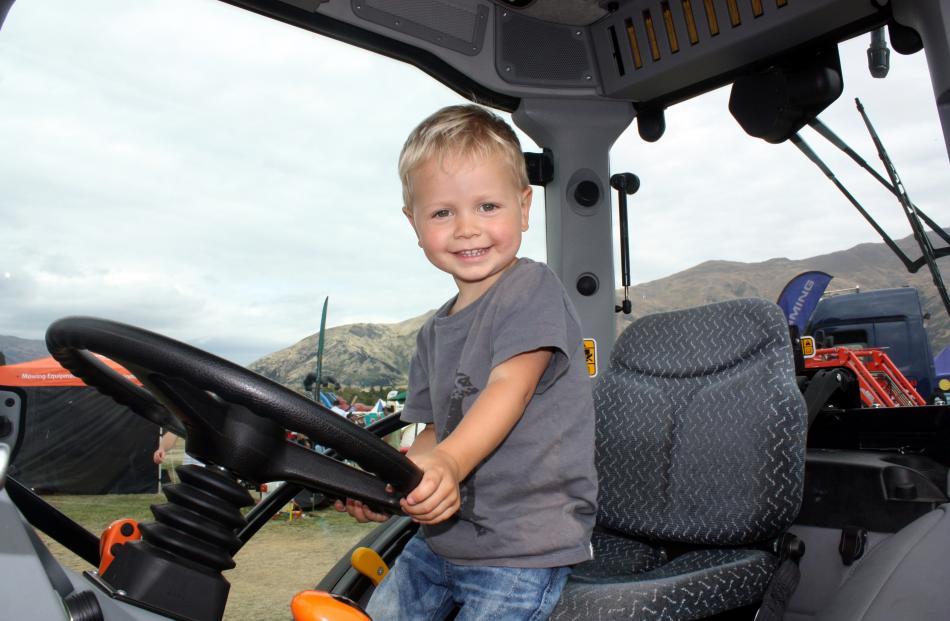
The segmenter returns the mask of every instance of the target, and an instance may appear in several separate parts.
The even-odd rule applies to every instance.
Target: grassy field
[[[235,557],[237,567],[224,573],[232,587],[224,619],[228,621],[285,621],[291,618],[289,605],[294,594],[315,585],[330,567],[373,527],[359,524],[329,507],[291,520],[284,514],[265,525]],[[148,505],[165,502],[162,495],[139,494],[133,495],[81,496],[50,496],[46,500],[97,535],[115,519],[127,517],[143,521],[152,520]],[[68,566],[78,571],[91,569],[86,563],[58,544],[44,537],[54,555]]]

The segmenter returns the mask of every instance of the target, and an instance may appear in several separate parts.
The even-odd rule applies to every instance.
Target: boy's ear
[[[533,188],[529,185],[522,191],[521,200],[521,224],[522,232],[528,231],[529,226],[529,214],[533,196]]]
[[[418,238],[419,236],[418,232],[416,228],[413,214],[411,208],[403,206],[402,211],[406,217],[412,227]]]

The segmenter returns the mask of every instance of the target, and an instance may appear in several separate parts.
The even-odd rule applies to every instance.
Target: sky
[[[210,0],[20,0],[14,4],[0,35],[0,334],[38,339],[58,317],[80,314],[111,318],[157,331],[245,364],[318,331],[323,298],[329,295],[328,325],[401,321],[435,308],[456,292],[450,278],[427,264],[403,215],[395,161],[405,136],[428,112],[463,99],[413,67]],[[631,273],[634,284],[659,279],[711,259],[753,262],[779,257],[799,259],[881,240],[847,201],[791,144],[771,145],[746,136],[728,113],[728,89],[721,89],[667,109],[667,133],[657,144],[641,142],[633,125],[611,151],[611,170],[636,172],[642,188],[630,201]],[[939,223],[950,224],[948,161],[923,53],[905,57],[891,52],[891,72],[885,80],[872,80],[866,67],[867,36],[841,45],[845,92],[820,118],[883,172],[853,100],[860,96],[913,201]],[[868,176],[807,129],[803,135],[894,239],[911,232],[897,202]],[[539,188],[521,255],[545,260],[543,199]],[[524,150],[540,149],[522,132]]]

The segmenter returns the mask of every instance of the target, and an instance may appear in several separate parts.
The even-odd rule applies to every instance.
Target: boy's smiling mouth
[[[458,256],[464,258],[474,258],[482,256],[488,252],[488,248],[478,248],[472,249],[458,251],[454,253]]]

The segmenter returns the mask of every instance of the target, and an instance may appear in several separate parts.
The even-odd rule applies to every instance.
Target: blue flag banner
[[[819,271],[807,271],[796,276],[787,283],[779,297],[777,303],[782,309],[790,325],[798,326],[799,333],[803,334],[806,325],[827,286],[833,277],[826,273]]]
[[[939,353],[934,357],[934,365],[937,378],[950,378],[950,346],[947,346]]]

